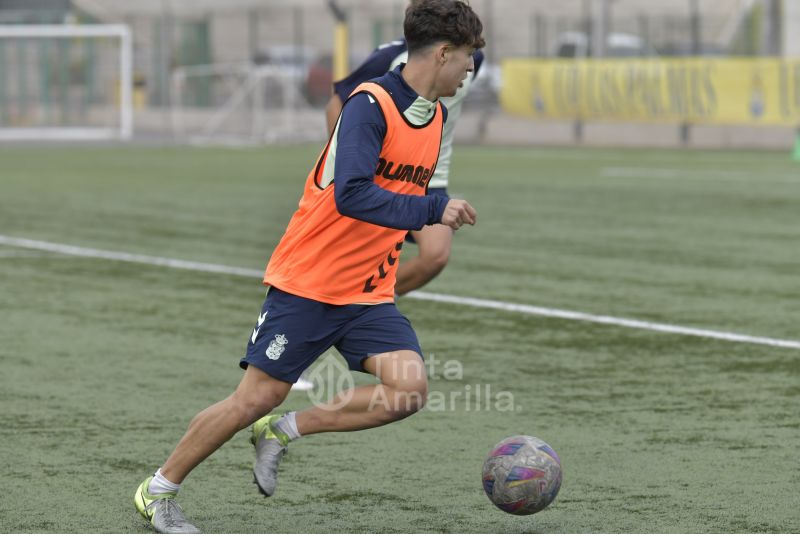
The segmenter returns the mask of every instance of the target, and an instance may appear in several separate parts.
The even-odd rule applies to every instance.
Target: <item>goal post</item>
[[[72,141],[117,139],[129,140],[133,132],[133,48],[131,32],[127,25],[0,25],[0,140],[50,141],[57,140]]]
[[[172,71],[171,81],[172,126],[174,137],[195,144],[252,145],[320,141],[326,137],[324,114],[310,105],[302,90],[302,72],[279,65],[256,65],[249,63],[231,63],[227,64],[196,65],[179,67]]]

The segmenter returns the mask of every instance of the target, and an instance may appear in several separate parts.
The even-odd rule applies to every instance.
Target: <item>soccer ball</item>
[[[549,505],[555,498],[560,488],[562,477],[560,459],[554,450],[545,442],[535,437],[519,435],[507,438],[497,444],[489,454],[483,465],[483,487],[488,497],[497,507],[506,512],[517,515],[529,515],[540,511]]]

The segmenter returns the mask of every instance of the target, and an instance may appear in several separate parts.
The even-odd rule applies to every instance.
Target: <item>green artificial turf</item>
[[[251,482],[252,449],[243,430],[187,478],[179,499],[188,516],[207,532],[397,532],[502,533],[653,532],[800,532],[800,350],[671,334],[405,298],[398,304],[415,326],[430,363],[432,404],[409,420],[361,433],[314,435],[290,445],[275,497],[263,499]],[[458,231],[450,266],[425,291],[496,300],[795,341],[800,337],[800,166],[779,153],[520,149],[458,146],[449,190],[477,207],[478,226]],[[241,375],[238,364],[264,297],[258,277],[200,272],[0,245],[0,472],[5,487],[0,499],[0,532],[146,532],[131,503],[135,488],[165,459],[195,413],[231,393]],[[259,270],[282,235],[319,147],[304,146],[240,150],[173,148],[7,148],[0,150],[0,235]],[[493,444],[514,433],[542,437],[560,454],[565,474],[560,495],[546,511],[517,518],[495,509],[483,493],[480,476],[483,459]],[[284,408],[301,409],[311,402],[305,393],[291,393]]]

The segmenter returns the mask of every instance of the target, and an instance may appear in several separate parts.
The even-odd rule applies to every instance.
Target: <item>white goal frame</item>
[[[133,132],[133,50],[131,29],[126,25],[118,24],[98,25],[0,25],[0,38],[49,38],[64,39],[101,37],[118,38],[120,43],[119,51],[120,81],[119,124],[112,127],[56,127],[42,126],[21,128],[15,127],[3,127],[0,123],[0,140],[21,141],[88,141],[116,139],[127,140],[131,139]]]
[[[325,137],[324,122],[321,111],[312,109],[306,99],[302,96],[296,79],[285,69],[275,65],[256,65],[249,63],[222,63],[218,64],[185,66],[174,69],[171,76],[172,131],[175,138],[191,144],[208,145],[252,146],[266,144],[317,141]],[[230,90],[218,104],[199,113],[184,102],[183,91],[191,80],[215,78],[224,81]],[[282,104],[281,108],[267,109],[265,102],[265,85],[268,81],[278,85]],[[319,125],[315,121],[301,120],[306,111],[314,117],[319,118]],[[225,132],[226,126],[235,125],[236,133]]]

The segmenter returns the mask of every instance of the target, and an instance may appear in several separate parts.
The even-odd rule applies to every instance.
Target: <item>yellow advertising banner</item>
[[[651,59],[572,60],[508,59],[502,63],[503,86],[500,97],[503,109],[511,114],[548,119],[571,119],[646,122],[683,122],[699,124],[728,124],[800,126],[800,60],[762,59],[655,58]]]

